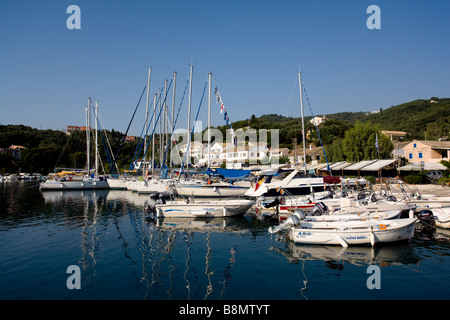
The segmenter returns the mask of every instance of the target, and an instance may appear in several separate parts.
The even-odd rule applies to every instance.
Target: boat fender
[[[371,225],[370,229],[371,231],[370,238],[370,242],[373,247],[375,244],[375,236],[373,231],[373,227]]]
[[[347,248],[348,246],[348,244],[341,236],[337,235],[336,238],[338,240],[342,247]]]

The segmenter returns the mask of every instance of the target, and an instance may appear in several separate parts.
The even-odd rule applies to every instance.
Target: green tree
[[[343,161],[346,159],[345,156],[344,151],[343,153],[342,139],[339,139],[334,141],[331,145],[325,146],[325,151],[329,162],[334,162]]]
[[[22,154],[21,159],[22,171],[27,172],[39,172],[43,174],[47,174],[55,169],[54,167],[60,155],[60,151],[56,148],[52,147],[38,147],[25,150]]]
[[[394,147],[388,136],[381,133],[381,127],[378,125],[374,125],[370,123],[365,123],[357,122],[354,127],[346,132],[345,137],[342,142],[343,152],[347,161],[356,162],[364,160],[377,159],[378,157],[381,159],[390,157],[390,155]],[[375,143],[377,135],[378,137],[379,154],[377,157],[377,149]]]

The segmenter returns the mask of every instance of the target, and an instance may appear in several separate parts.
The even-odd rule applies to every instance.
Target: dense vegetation
[[[344,160],[353,161],[376,158],[375,137],[378,136],[379,152],[379,158],[390,157],[393,146],[389,139],[380,133],[383,130],[404,131],[408,133],[406,140],[420,139],[435,140],[450,134],[450,98],[434,98],[426,100],[416,100],[373,113],[355,112],[344,112],[326,115],[327,121],[318,127],[318,132],[314,125],[309,122],[311,116],[305,118],[306,132],[309,132],[307,144],[320,145],[321,140],[325,148],[329,162]],[[29,172],[39,172],[44,174],[53,171],[55,167],[82,168],[86,165],[86,144],[84,132],[73,132],[70,136],[61,131],[49,130],[40,130],[21,125],[0,125],[0,147],[7,148],[12,145],[20,145],[27,148],[22,154],[20,160],[0,153],[0,173]],[[279,129],[279,146],[292,149],[295,143],[300,146],[302,142],[301,119],[274,114],[258,116],[254,115],[249,119],[233,122],[232,127],[236,130],[240,128],[267,129]],[[107,160],[110,156],[105,153],[106,138],[107,135],[113,153],[117,154],[124,134],[113,130],[104,132],[99,138],[100,151],[104,169],[109,172],[109,164]],[[135,152],[137,141],[123,143],[117,162],[120,170],[129,168]],[[226,126],[218,127],[225,137]],[[270,130],[268,134],[269,146],[271,141]]]
[[[14,157],[2,154],[0,156],[0,173],[14,173],[19,171],[32,173],[37,172],[44,174],[54,171],[55,167],[62,168],[85,168],[87,162],[86,155],[86,137],[85,132],[73,132],[69,135],[61,131],[49,130],[40,130],[21,125],[0,125],[0,147],[7,148],[13,145],[25,146],[27,149],[22,151],[20,159],[15,159]],[[118,151],[123,135],[124,134],[111,130],[99,135],[99,150],[105,172],[109,172],[109,165],[113,163],[106,160],[111,156],[106,154],[105,147],[107,145],[105,133],[108,137],[111,148],[114,154]],[[137,141],[124,143],[117,161],[119,168],[126,168],[130,165],[137,143]],[[94,155],[91,151],[91,164],[94,164]]]

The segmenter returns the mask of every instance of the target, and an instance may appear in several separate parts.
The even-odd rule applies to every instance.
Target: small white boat
[[[340,221],[359,220],[361,221],[371,219],[397,219],[401,217],[403,210],[398,208],[392,207],[391,210],[382,210],[378,211],[372,210],[368,210],[364,211],[359,209],[347,210],[343,211],[339,210],[331,212],[324,202],[318,202],[313,205],[312,209],[308,209],[305,214],[302,209],[293,210],[305,221]],[[286,213],[279,212],[279,220],[284,220],[292,214],[292,212]],[[412,209],[409,213],[412,217],[413,213]]]
[[[431,208],[433,214],[435,218],[435,226],[438,227],[446,229],[450,229],[450,207],[439,207],[437,208]]]
[[[191,201],[187,204],[185,200],[177,200],[172,202],[157,204],[155,205],[156,217],[189,217],[193,218],[198,217],[227,217],[241,215],[247,212],[256,202],[252,200],[242,199],[230,199],[228,200],[206,201],[199,200]]]
[[[347,248],[350,245],[360,245],[369,244],[373,246],[377,243],[383,243],[401,241],[410,239],[414,233],[415,223],[418,218],[410,218],[385,220],[371,219],[363,221],[358,221],[354,220],[342,222],[342,221],[323,222],[307,221],[301,221],[297,214],[293,214],[281,224],[274,228],[269,228],[269,233],[276,233],[287,229],[289,238],[295,243],[300,244],[309,244],[340,245]]]
[[[318,222],[335,222],[358,221],[363,221],[375,219],[384,220],[396,219],[400,218],[402,211],[400,210],[392,210],[390,211],[372,212],[368,211],[360,213],[335,214],[330,214],[315,216],[305,216],[303,221]]]

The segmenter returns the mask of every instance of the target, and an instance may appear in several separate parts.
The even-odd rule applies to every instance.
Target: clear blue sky
[[[83,0],[23,1],[1,0],[0,5],[0,124],[23,124],[38,128],[62,129],[69,125],[85,124],[84,109],[88,96],[98,101],[104,127],[125,132],[140,94],[147,80],[147,67],[152,66],[151,94],[177,71],[177,107],[192,63],[194,67],[193,117],[197,109],[204,84],[210,71],[213,75],[213,86],[217,84],[231,121],[272,113],[298,117],[300,112],[297,73],[301,65],[305,86],[315,115],[347,111],[370,111],[421,98],[450,97],[450,1],[372,1],[241,0],[87,1]],[[73,3],[81,8],[81,30],[70,30],[66,27],[67,7]],[[381,8],[381,30],[370,30],[366,27],[367,7],[373,3]],[[140,135],[145,108],[144,98],[130,134]],[[225,124],[218,107],[213,101],[213,125]],[[178,127],[186,127],[187,100],[185,100]],[[206,121],[207,101],[202,106],[201,120]],[[311,114],[308,107],[304,115]]]

